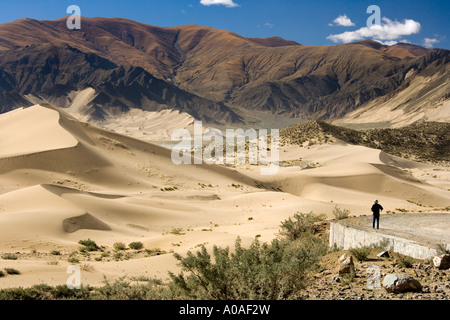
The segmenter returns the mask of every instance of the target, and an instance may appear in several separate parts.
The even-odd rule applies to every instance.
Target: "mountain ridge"
[[[122,18],[82,18],[82,30],[67,30],[65,18],[49,20],[22,19],[0,25],[0,113],[26,104],[28,94],[55,103],[57,99],[63,108],[71,104],[60,97],[74,91],[95,88],[99,95],[102,104],[90,101],[92,114],[114,114],[117,110],[126,111],[132,108],[155,110],[174,108],[189,113],[198,119],[215,123],[246,123],[244,113],[256,111],[289,118],[331,120],[339,119],[377,99],[396,95],[407,87],[412,80],[418,77],[428,78],[438,74],[432,88],[425,81],[423,91],[432,90],[437,83],[442,87],[424,107],[430,109],[446,95],[442,93],[448,90],[450,50],[428,49],[409,44],[399,44],[388,46],[369,40],[347,44],[318,47],[304,45],[277,37],[263,38],[246,38],[229,31],[194,25],[171,27],[157,27]],[[146,83],[137,84],[129,79],[115,79],[121,83],[135,86],[127,95],[125,87],[121,89],[108,86],[107,65],[129,71],[128,77],[138,71],[149,73],[140,80],[156,79],[160,87],[153,88]],[[418,103],[418,97],[401,106],[391,106],[407,110]],[[58,53],[50,57],[46,49],[46,44]],[[51,86],[57,95],[47,92]],[[87,79],[80,79],[79,74],[86,75]],[[73,79],[70,84],[66,77]]]

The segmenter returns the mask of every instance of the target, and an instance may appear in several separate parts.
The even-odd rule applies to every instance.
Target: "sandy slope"
[[[282,162],[296,161],[295,165],[282,166],[277,176],[261,176],[259,167],[246,165],[233,168],[215,165],[173,165],[170,156],[170,151],[159,146],[81,123],[62,111],[39,105],[0,116],[0,123],[6,124],[0,131],[0,141],[9,141],[8,147],[2,148],[0,162],[0,252],[20,252],[18,260],[0,260],[0,268],[15,267],[23,273],[18,276],[8,276],[0,279],[0,287],[27,286],[36,283],[65,284],[68,254],[78,249],[78,240],[91,238],[112,254],[100,261],[80,256],[81,264],[89,264],[82,273],[83,284],[99,285],[105,275],[113,279],[123,275],[167,277],[167,270],[177,271],[176,261],[170,253],[148,258],[144,253],[133,254],[130,260],[114,261],[112,247],[115,242],[142,241],[145,248],[184,253],[188,250],[194,250],[201,244],[231,246],[239,235],[247,245],[259,234],[262,241],[270,241],[278,231],[280,222],[298,211],[324,213],[331,217],[335,205],[350,209],[354,215],[367,214],[373,198],[378,198],[387,210],[395,211],[397,207],[416,211],[424,208],[406,200],[411,200],[424,206],[443,207],[449,204],[450,195],[445,187],[448,182],[448,169],[419,164],[398,159],[368,148],[344,145],[327,145],[304,148],[293,146],[282,148],[280,156]],[[431,172],[443,176],[428,182],[416,180],[423,174]],[[49,255],[50,250],[60,250],[63,256]],[[174,128],[180,124],[176,121],[165,128]],[[306,165],[312,163],[318,168],[305,169]],[[15,132],[21,133],[13,138]]]
[[[94,123],[98,127],[146,141],[170,141],[172,132],[177,129],[186,129],[193,131],[193,123],[195,119],[187,113],[182,113],[177,110],[169,109],[158,111],[145,111],[138,109],[133,109],[128,112],[119,115],[109,115],[103,120],[99,120]],[[82,122],[89,121],[90,115],[86,113],[89,103],[99,94],[92,88],[87,88],[83,90],[71,92],[69,96],[71,103],[63,110]]]
[[[78,143],[77,139],[66,131],[58,124],[59,114],[53,110],[34,107],[35,108],[19,109],[1,116],[0,121],[0,158],[13,157],[11,156],[23,155],[51,150],[75,147]]]
[[[333,121],[334,125],[353,124],[358,124],[362,126],[375,123],[387,125],[388,123],[390,127],[400,127],[408,125],[418,121],[432,121],[445,122],[450,120],[450,100],[442,98],[441,101],[435,97],[444,97],[450,91],[450,83],[448,79],[442,83],[431,87],[426,87],[443,75],[435,74],[428,77],[418,76],[411,82],[407,88],[395,94],[388,99],[381,97],[369,102],[360,108],[348,114],[341,119]],[[404,107],[415,97],[417,102],[407,108]],[[389,117],[385,117],[388,113]]]

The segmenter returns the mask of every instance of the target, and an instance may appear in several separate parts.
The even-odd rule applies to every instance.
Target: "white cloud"
[[[440,42],[440,40],[435,38],[425,38],[423,41],[423,45],[427,48],[433,48],[433,47],[435,44]]]
[[[223,5],[229,8],[237,7],[240,6],[232,1],[234,0],[201,0],[200,3],[205,6],[218,5]]]
[[[346,14],[338,16],[334,21],[333,19],[333,23],[328,24],[331,26],[343,26],[347,27],[354,26],[356,25],[351,21],[351,19],[346,16]]]
[[[398,41],[392,40],[384,41],[378,40],[374,40],[384,45],[388,46],[392,46],[398,43]]]
[[[273,28],[275,25],[271,23],[267,22],[264,24],[264,25],[270,28]]]
[[[374,25],[370,27],[364,27],[354,31],[349,31],[339,34],[331,35],[326,38],[336,43],[340,42],[345,43],[362,40],[368,38],[375,40],[383,41],[390,40],[396,40],[402,37],[407,35],[416,34],[420,31],[421,27],[420,23],[415,21],[411,19],[405,19],[403,23],[397,21],[393,21],[385,17],[381,20],[383,20],[384,24]]]

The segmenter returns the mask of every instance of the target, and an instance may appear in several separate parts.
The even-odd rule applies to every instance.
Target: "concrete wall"
[[[343,225],[336,221],[330,223],[330,237],[329,242],[331,247],[334,245],[345,250],[362,246],[369,246],[373,244],[377,244],[384,239],[388,239],[390,244],[388,246],[391,251],[410,256],[417,259],[424,259],[433,258],[437,254],[436,250],[419,244],[413,241],[389,235],[373,232],[361,230]]]

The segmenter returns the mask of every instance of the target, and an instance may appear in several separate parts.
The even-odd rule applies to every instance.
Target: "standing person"
[[[377,229],[379,229],[379,225],[380,213],[383,209],[384,208],[380,205],[378,200],[374,200],[374,203],[371,209],[371,210],[373,213],[373,228],[375,228],[375,220],[377,224]]]

